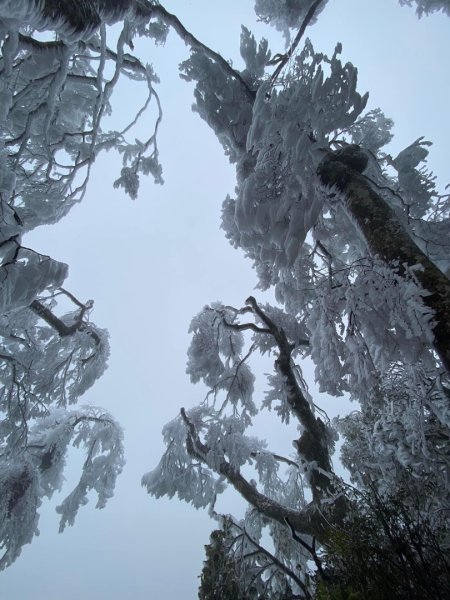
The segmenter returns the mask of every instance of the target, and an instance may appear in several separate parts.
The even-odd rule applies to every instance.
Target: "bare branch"
[[[287,52],[279,58],[279,63],[276,69],[272,75],[270,80],[270,84],[273,85],[282,70],[288,62],[292,56],[300,41],[307,27],[313,18],[319,6],[324,0],[316,0],[313,4],[308,11],[298,32],[295,38]]]
[[[239,324],[235,324],[227,322],[225,317],[222,322],[228,328],[240,331],[247,330],[249,329],[257,333],[264,333],[271,334],[270,329],[266,328],[261,328],[256,325],[257,324],[251,323]]]
[[[30,305],[30,309],[41,318],[49,325],[58,332],[61,337],[72,335],[77,331],[84,331],[92,337],[97,345],[101,344],[101,339],[94,329],[84,322],[83,319],[85,311],[90,307],[85,305],[84,304],[75,322],[70,327],[60,319],[49,309],[38,300],[34,300]]]
[[[287,517],[286,519],[286,523],[290,528],[293,539],[296,541],[310,553],[313,559],[319,573],[324,580],[330,580],[330,577],[325,573],[323,569],[321,560],[317,554],[315,546],[315,538],[313,538],[313,542],[311,546],[304,541],[296,532],[295,529]]]
[[[170,13],[162,6],[159,4],[153,7],[153,13],[161,18],[167,24],[171,26],[185,43],[195,50],[200,50],[209,58],[219,65],[225,73],[234,79],[239,82],[245,94],[252,104],[256,96],[256,91],[252,90],[237,71],[233,69],[230,65],[222,56],[205,45],[186,29],[176,16]]]
[[[279,462],[282,462],[290,466],[297,468],[299,468],[299,465],[295,461],[274,453],[271,454],[274,459]],[[252,452],[251,454],[252,458],[255,458],[260,454],[256,452]]]

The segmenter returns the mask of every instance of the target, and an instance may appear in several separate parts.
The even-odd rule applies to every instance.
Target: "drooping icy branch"
[[[249,298],[245,307],[240,309],[216,304],[206,307],[191,323],[193,338],[188,354],[188,371],[193,382],[203,380],[211,390],[202,404],[188,411],[181,409],[180,416],[165,427],[163,432],[167,449],[157,468],[142,479],[150,494],[157,496],[175,494],[198,507],[213,504],[217,494],[223,491],[224,479],[233,486],[245,500],[260,513],[284,526],[286,517],[293,519],[298,530],[324,539],[327,521],[321,512],[322,501],[330,502],[326,510],[341,517],[345,512],[345,504],[339,498],[329,456],[329,449],[332,445],[330,433],[322,422],[314,416],[312,405],[299,381],[299,374],[292,358],[293,349],[306,348],[301,326],[282,311],[269,307],[261,308],[253,298]],[[264,442],[244,434],[252,424],[251,417],[259,411],[251,397],[249,368],[246,363],[252,352],[245,352],[243,332],[252,332],[251,351],[273,351],[276,355],[275,368],[279,376],[279,384],[282,390],[276,390],[278,401],[283,402],[282,396],[287,397],[285,410],[298,419],[303,433],[295,444],[300,456],[298,460],[285,458],[266,450]],[[277,474],[280,464],[288,465],[288,470],[295,470],[295,479],[305,475],[313,495],[314,502],[305,508],[293,491],[290,497],[287,490],[296,489],[294,479],[286,485],[286,498],[277,492],[283,480]],[[254,465],[259,478],[259,485],[247,479],[242,470],[245,464]]]
[[[86,450],[86,457],[79,482],[57,509],[61,516],[60,529],[72,524],[79,508],[88,502],[87,494],[92,490],[98,497],[97,507],[102,508],[113,493],[116,480],[124,465],[122,431],[109,414],[94,408],[90,407],[75,411],[57,410],[35,422],[28,432],[26,452],[3,447],[0,459],[0,543],[2,550],[0,561],[0,570],[10,565],[20,554],[24,545],[31,542],[38,529],[38,510],[44,497],[51,497],[55,491],[60,489],[64,480],[63,473],[69,443]]]
[[[250,505],[256,508],[261,514],[278,522],[284,526],[287,517],[296,530],[306,534],[315,536],[320,540],[324,539],[326,527],[326,521],[315,504],[310,504],[300,511],[296,511],[286,507],[258,491],[237,469],[233,467],[223,458],[217,467],[218,471]],[[194,426],[187,416],[185,410],[181,409],[180,413],[188,429],[187,446],[188,452],[206,464],[208,464],[208,454],[212,450],[202,443]]]

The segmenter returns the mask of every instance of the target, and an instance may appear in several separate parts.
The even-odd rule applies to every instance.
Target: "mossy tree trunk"
[[[367,163],[367,158],[364,162],[362,151],[350,146],[347,152],[343,151],[328,154],[319,167],[319,172],[322,182],[329,186],[335,186],[344,193],[347,210],[365,238],[368,247],[372,255],[379,257],[388,264],[397,265],[400,272],[403,267],[413,268],[415,275],[422,286],[430,294],[424,297],[424,303],[434,312],[434,325],[435,349],[447,371],[450,372],[450,281],[444,274],[420,249],[400,222],[395,213],[381,196],[373,188],[369,181],[362,173]]]

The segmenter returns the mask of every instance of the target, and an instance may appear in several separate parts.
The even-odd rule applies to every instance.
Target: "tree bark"
[[[267,316],[257,303],[254,297],[250,296],[245,303],[252,307],[254,313],[260,317],[275,340],[278,346],[278,356],[275,362],[275,367],[284,377],[288,402],[293,412],[298,419],[303,429],[301,436],[295,443],[296,448],[300,456],[301,462],[306,464],[317,463],[317,467],[313,467],[309,475],[309,481],[314,501],[319,504],[322,499],[334,493],[332,481],[333,474],[327,441],[327,434],[325,426],[321,420],[315,416],[307,399],[300,388],[294,372],[291,354],[293,348],[289,342],[283,329],[276,326],[274,322]]]
[[[319,174],[323,183],[328,186],[335,186],[344,193],[346,207],[350,214],[362,233],[372,254],[379,257],[387,263],[393,265],[397,263],[400,273],[403,267],[414,268],[414,273],[421,285],[430,294],[424,297],[424,303],[434,312],[434,322],[433,331],[435,339],[435,349],[446,370],[450,373],[450,281],[444,274],[420,249],[400,222],[395,213],[381,196],[375,191],[362,173],[367,163],[362,157],[363,151],[359,150],[360,154],[329,153],[319,167]]]
[[[77,319],[72,325],[68,325],[51,312],[47,307],[37,300],[35,300],[30,304],[30,309],[41,318],[49,325],[58,332],[59,336],[64,337],[72,335],[77,331],[84,331],[91,336],[98,346],[101,342],[99,335],[82,319],[87,308],[81,309]]]

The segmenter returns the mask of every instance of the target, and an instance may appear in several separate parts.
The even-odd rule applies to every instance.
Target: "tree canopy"
[[[342,61],[340,43],[330,57],[315,49],[304,33],[326,9],[327,0],[255,1],[257,16],[284,33],[286,53],[272,55],[266,40],[258,40],[243,26],[240,49],[245,68],[238,69],[195,37],[159,3],[142,0],[64,2],[24,0],[20,3],[0,2],[2,142],[0,153],[2,311],[0,356],[2,381],[0,447],[0,544],[4,550],[0,566],[8,566],[37,531],[38,505],[60,487],[68,444],[86,447],[86,458],[79,482],[59,508],[62,528],[71,523],[90,490],[97,492],[99,508],[110,498],[124,462],[121,428],[105,410],[77,406],[80,397],[105,370],[109,351],[107,333],[90,322],[93,301],[82,302],[63,287],[68,267],[22,245],[22,235],[40,225],[59,221],[84,196],[93,164],[100,151],[115,149],[123,156],[123,168],[114,185],[136,199],[141,176],[151,175],[157,185],[163,182],[157,139],[162,113],[154,70],[133,54],[133,41],[142,36],[161,44],[172,27],[187,45],[191,55],[179,66],[182,78],[195,84],[195,110],[213,131],[236,170],[236,194],[223,200],[222,227],[228,240],[254,263],[261,290],[274,289],[277,307],[250,297],[238,308],[219,302],[206,305],[192,321],[187,370],[193,384],[202,381],[208,393],[196,407],[180,407],[178,416],[163,428],[165,451],[157,467],[143,477],[142,483],[153,496],[177,496],[196,507],[207,507],[219,524],[208,553],[222,552],[227,586],[238,586],[243,597],[308,598],[321,587],[312,583],[308,563],[313,559],[318,577],[327,580],[318,546],[336,553],[336,533],[364,511],[333,467],[332,457],[338,436],[343,438],[342,460],[358,493],[387,506],[401,497],[400,529],[410,526],[402,511],[414,510],[418,522],[425,517],[431,540],[440,548],[448,508],[450,325],[450,202],[426,164],[430,142],[420,137],[394,157],[388,151],[393,123],[380,109],[366,110],[368,94],[358,91],[356,66]],[[115,87],[121,77],[139,82],[148,90],[145,102],[122,130],[103,128]],[[253,434],[254,418],[264,409],[272,409],[282,423],[296,422],[299,431],[290,456],[280,456]],[[303,360],[312,360],[319,391],[338,397],[348,395],[360,409],[332,422],[309,389],[302,368]],[[216,513],[217,497],[228,487],[234,488],[249,505],[244,519]],[[255,398],[252,359],[258,354],[274,358],[264,399]],[[419,16],[440,10],[450,16],[449,1],[400,0],[415,7]],[[145,139],[129,139],[132,128],[149,114],[149,105],[157,107],[152,127],[142,126]],[[409,556],[428,564],[427,550],[408,547]],[[107,25],[121,24],[113,47]],[[417,500],[417,482],[430,492]],[[205,570],[203,595],[210,577]]]

